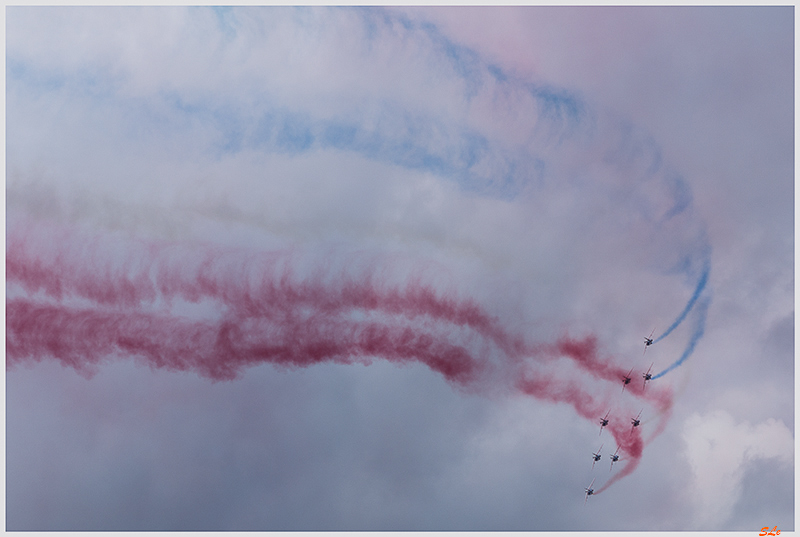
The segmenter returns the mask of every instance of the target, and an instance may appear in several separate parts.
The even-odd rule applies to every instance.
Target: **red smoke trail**
[[[603,416],[608,408],[607,401],[602,401],[592,395],[573,381],[561,381],[538,374],[536,379],[524,378],[518,383],[518,388],[524,393],[547,401],[569,403],[583,417],[597,424],[599,416]],[[594,493],[598,493],[607,488],[611,481],[615,481],[634,471],[640,462],[644,446],[639,428],[632,429],[630,423],[625,416],[614,416],[606,427],[612,434],[623,458],[626,462],[623,469],[612,477],[609,482]]]
[[[246,319],[230,319],[217,322],[193,321],[144,312],[115,312],[73,308],[61,305],[38,305],[26,299],[11,299],[6,306],[7,340],[7,366],[11,367],[26,359],[40,360],[48,355],[85,374],[91,374],[93,366],[117,351],[144,357],[151,366],[176,371],[195,371],[215,380],[233,380],[243,367],[265,362],[288,366],[304,367],[327,361],[343,363],[368,362],[370,356],[378,356],[393,362],[420,361],[452,382],[465,385],[474,380],[482,365],[463,348],[420,330],[369,322],[324,321],[309,319],[286,322],[278,327],[263,323],[248,323]]]
[[[29,293],[42,292],[58,300],[68,297],[82,297],[103,306],[135,307],[153,303],[159,296],[168,301],[178,297],[194,303],[206,298],[220,302],[229,310],[246,317],[267,317],[306,306],[320,313],[332,314],[361,309],[413,317],[425,315],[474,330],[497,345],[509,356],[518,356],[529,352],[522,338],[509,335],[473,301],[439,296],[433,289],[413,282],[401,289],[380,285],[368,270],[355,276],[342,275],[330,284],[324,284],[319,277],[298,281],[292,268],[293,258],[291,251],[243,255],[241,251],[211,247],[191,249],[181,245],[132,244],[120,262],[108,260],[109,241],[85,238],[81,240],[61,230],[56,234],[47,229],[10,234],[7,241],[6,278],[19,284]]]
[[[631,420],[639,411],[633,411],[629,404],[626,411],[619,404],[622,394],[615,391],[622,388],[622,376],[628,374],[629,369],[613,364],[610,360],[599,357],[596,337],[590,336],[580,340],[563,336],[556,343],[548,348],[547,353],[569,357],[581,369],[591,372],[594,378],[609,381],[606,385],[595,384],[591,389],[585,388],[577,378],[559,379],[553,375],[536,370],[524,371],[516,387],[522,392],[540,399],[569,404],[583,417],[596,423],[610,408],[614,408],[606,428],[612,434],[626,464],[602,487],[596,490],[595,494],[602,492],[615,482],[633,472],[638,466],[643,453],[644,445],[641,429],[632,427]],[[668,388],[644,387],[644,383],[638,383],[634,380],[625,388],[628,393],[652,405],[660,416],[659,425],[650,440],[662,432],[670,415],[672,406],[672,392]]]
[[[548,348],[548,352],[569,357],[581,368],[592,373],[595,377],[615,383],[622,389],[622,381],[624,376],[631,374],[631,382],[625,386],[624,391],[637,397],[644,399],[655,406],[659,413],[667,412],[672,406],[672,396],[671,391],[652,386],[646,386],[641,375],[644,371],[639,371],[634,368],[633,372],[628,368],[612,363],[610,359],[602,359],[599,354],[596,336],[591,335],[581,340],[563,336],[558,340],[556,344]]]
[[[614,400],[639,398],[666,417],[672,404],[670,392],[631,382],[621,395],[622,376],[630,370],[600,355],[596,338],[574,339],[564,336],[550,345],[532,344],[506,330],[474,301],[445,296],[417,280],[393,286],[380,279],[373,264],[358,273],[329,274],[320,269],[303,278],[295,255],[290,251],[256,254],[216,247],[114,241],[34,224],[10,228],[7,240],[7,286],[12,283],[7,301],[7,369],[27,360],[55,359],[89,376],[101,362],[117,354],[141,357],[152,367],[178,371],[192,371],[215,380],[233,380],[245,367],[266,363],[287,367],[304,367],[323,362],[366,363],[377,357],[397,363],[420,362],[440,373],[453,385],[465,390],[502,389],[572,406],[578,414],[595,423],[613,405],[615,417],[608,426],[628,464],[600,490],[637,468],[644,447],[639,428],[632,431],[626,414],[639,412]],[[215,312],[200,320],[176,313],[172,306],[177,299],[191,303],[212,302]],[[567,357],[579,370],[567,379],[557,378],[554,360]],[[592,386],[582,384],[588,373]]]

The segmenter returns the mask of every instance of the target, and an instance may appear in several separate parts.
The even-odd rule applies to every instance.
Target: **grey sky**
[[[249,253],[294,247],[302,272],[377,265],[388,283],[419,277],[442,292],[473,300],[514,334],[549,343],[561,334],[597,334],[604,353],[624,364],[661,371],[685,351],[693,326],[705,331],[687,362],[657,381],[674,390],[674,406],[663,433],[648,442],[637,470],[583,505],[583,486],[606,481],[613,438],[567,405],[547,403],[489,382],[474,394],[421,364],[396,365],[376,358],[370,366],[323,363],[306,368],[248,367],[233,381],[213,382],[195,373],[162,370],[121,352],[108,357],[90,379],[47,358],[7,370],[7,530],[728,530],[794,529],[794,433],[793,8],[421,8],[395,9],[25,8],[7,8],[7,210],[9,231],[17,233],[36,222],[114,238],[111,259],[149,243],[174,243],[190,249],[208,243]],[[687,303],[706,260],[711,265],[707,316],[693,311],[675,332],[642,355],[642,335],[665,330]],[[54,301],[8,282],[7,297]],[[604,459],[591,471],[591,454],[604,441]],[[651,432],[659,420],[646,414],[642,424]],[[588,391],[606,389],[581,380]],[[483,342],[466,338],[470,350]]]

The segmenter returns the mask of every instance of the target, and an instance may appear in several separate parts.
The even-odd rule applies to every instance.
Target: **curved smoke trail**
[[[665,369],[652,377],[654,379],[660,378],[669,372],[673,370],[685,362],[693,352],[698,342],[704,334],[707,311],[711,301],[710,297],[706,297],[698,302],[695,314],[695,320],[688,344],[681,356],[673,363]]]
[[[712,298],[707,291],[707,285],[710,273],[710,247],[706,246],[703,252],[703,262],[702,271],[694,291],[684,309],[675,320],[661,335],[654,339],[653,343],[657,343],[671,334],[690,314],[694,309],[694,320],[693,327],[684,351],[678,359],[660,372],[653,375],[651,379],[658,379],[681,365],[692,355],[697,344],[704,334],[707,312]]]
[[[616,414],[634,413],[635,406],[620,404],[617,390],[626,367],[600,355],[596,336],[577,339],[564,335],[552,344],[531,342],[509,332],[472,300],[443,295],[417,281],[391,287],[370,269],[355,278],[342,274],[299,277],[290,252],[275,252],[259,255],[227,248],[146,243],[120,244],[112,240],[86,236],[61,228],[51,228],[41,224],[31,226],[12,225],[8,234],[6,270],[9,289],[7,304],[7,370],[22,363],[53,359],[90,377],[98,365],[119,355],[134,355],[153,368],[193,372],[217,381],[236,379],[243,368],[268,363],[283,367],[307,367],[321,362],[366,363],[377,357],[395,363],[418,362],[441,374],[453,386],[468,391],[517,393],[572,406],[580,416],[592,421],[613,404]],[[621,475],[627,475],[636,468],[644,446],[640,433],[627,427],[624,420],[614,420],[608,427],[628,462]],[[664,415],[673,405],[670,389],[648,389],[634,382],[627,392]],[[565,357],[578,369],[567,377],[560,377],[554,362]],[[203,315],[185,306],[210,302],[215,313]]]
[[[703,270],[699,279],[696,287],[685,308],[678,316],[672,324],[661,335],[654,339],[653,343],[657,343],[665,338],[680,325],[687,316],[694,306],[707,284],[710,271],[710,263],[706,257]]]

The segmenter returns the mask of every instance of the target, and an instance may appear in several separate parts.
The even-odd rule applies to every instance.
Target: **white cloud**
[[[777,459],[778,462],[791,465],[793,461],[794,440],[791,432],[783,422],[771,418],[754,426],[747,422],[736,423],[733,417],[724,410],[716,410],[705,415],[693,414],[684,422],[683,435],[686,446],[686,454],[694,473],[694,480],[691,487],[692,502],[696,509],[693,527],[706,530],[717,529],[731,517],[733,507],[742,493],[742,481],[748,462],[760,459]]]

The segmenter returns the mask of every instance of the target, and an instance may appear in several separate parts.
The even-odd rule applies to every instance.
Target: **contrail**
[[[666,337],[680,325],[692,309],[706,286],[710,271],[710,263],[707,256],[704,263],[704,268],[694,292],[690,298],[686,306],[673,323],[666,330],[652,342],[656,343],[662,340]]]
[[[695,312],[696,319],[693,330],[686,348],[681,356],[672,364],[662,371],[652,377],[652,379],[657,379],[681,365],[693,352],[696,346],[697,342],[701,339],[704,334],[707,311],[710,304],[710,296],[699,301],[697,308]]]
[[[150,366],[173,371],[194,371],[213,380],[230,380],[237,377],[242,367],[262,363],[271,363],[291,367],[304,367],[323,362],[354,363],[375,355],[392,362],[420,361],[455,383],[468,384],[475,376],[481,365],[467,350],[421,330],[372,322],[323,321],[313,318],[283,322],[278,326],[233,317],[217,322],[190,321],[169,316],[138,312],[114,312],[35,304],[26,299],[12,299],[7,304],[7,365],[11,367],[26,359],[40,360],[45,357],[52,357],[84,374],[92,374],[92,368],[108,356],[121,352],[144,357]]]
[[[68,231],[40,227],[31,230],[10,232],[7,240],[6,281],[18,283],[28,294],[43,293],[57,300],[72,298],[88,299],[98,306],[113,308],[156,308],[158,300],[168,304],[179,298],[192,303],[208,300],[216,301],[221,308],[241,318],[281,319],[298,309],[309,308],[318,313],[332,316],[359,310],[374,311],[411,318],[425,316],[472,329],[498,346],[509,356],[518,356],[530,351],[520,337],[509,334],[473,301],[443,296],[412,278],[402,289],[380,281],[368,261],[365,269],[350,275],[340,274],[327,285],[321,272],[302,279],[297,276],[298,257],[290,250],[262,253],[243,252],[235,249],[215,247],[192,248],[185,245],[133,243],[114,261],[109,254],[118,248],[108,240],[74,236]],[[92,260],[89,268],[84,258]]]
[[[580,416],[596,423],[598,417],[603,415],[609,404],[608,397],[600,397],[592,395],[592,391],[599,393],[607,392],[604,387],[594,386],[592,390],[583,389],[575,380],[561,381],[540,373],[535,376],[524,376],[518,383],[518,389],[524,393],[546,401],[570,404]],[[645,444],[640,428],[632,428],[628,414],[635,415],[630,406],[625,410],[616,407],[613,413],[617,418],[611,420],[606,427],[612,434],[625,462],[624,466],[603,486],[596,493],[604,491],[614,483],[630,474],[637,468],[642,457]],[[652,404],[659,416],[659,423],[656,434],[663,430],[671,414],[672,402],[672,393],[670,389],[653,390],[646,394],[639,389],[635,395]],[[614,387],[619,385],[615,380]]]
[[[597,341],[593,335],[581,340],[561,337],[555,346],[559,354],[571,357],[581,369],[591,371],[595,378],[600,378],[609,382],[603,388],[592,387],[600,393],[605,393],[609,385],[613,387],[614,394],[621,383],[622,377],[630,371],[608,359],[603,359],[598,356]],[[520,384],[521,389],[526,393],[555,402],[566,402],[572,405],[581,416],[595,423],[612,404],[607,396],[603,399],[593,397],[585,391],[575,389],[574,385],[565,385],[539,378],[535,380],[523,379]],[[612,413],[616,417],[605,427],[611,432],[620,451],[624,455],[625,465],[607,482],[594,493],[597,494],[607,489],[614,483],[630,474],[637,468],[642,456],[645,443],[642,438],[640,429],[632,427],[628,418],[635,415],[630,406],[626,407],[615,406]],[[662,432],[670,416],[673,403],[672,391],[667,386],[655,390],[651,387],[646,390],[643,384],[632,382],[627,387],[627,392],[649,403],[660,419],[651,440]]]
[[[444,295],[412,278],[403,285],[388,285],[369,266],[357,278],[315,269],[302,278],[291,251],[256,253],[228,248],[131,241],[127,244],[40,225],[28,227],[11,225],[7,241],[7,370],[22,363],[53,359],[89,378],[105,361],[129,355],[154,368],[195,373],[218,382],[236,379],[245,368],[267,363],[286,368],[307,367],[324,362],[369,364],[375,358],[400,364],[414,362],[426,365],[458,389],[477,392],[499,391],[572,406],[580,416],[594,422],[616,397],[626,368],[601,355],[596,335],[575,339],[564,334],[551,344],[530,342],[505,330],[499,321],[473,300]],[[638,429],[631,431],[625,420],[613,420],[609,427],[627,461],[626,475],[634,470],[644,447]],[[663,414],[672,407],[672,394],[668,388],[646,390],[632,382],[627,393]],[[200,315],[185,304],[212,304],[211,313]],[[576,369],[564,379],[558,361],[566,358]],[[635,406],[616,404],[615,415],[635,414]]]

